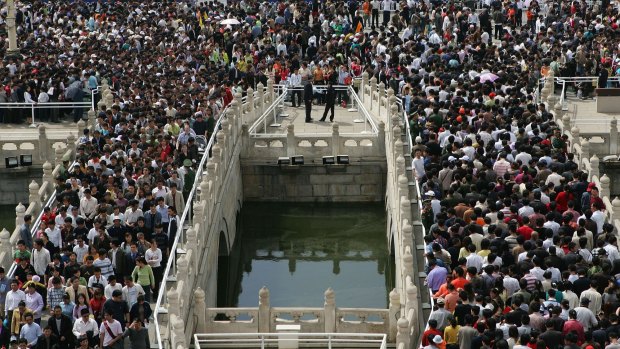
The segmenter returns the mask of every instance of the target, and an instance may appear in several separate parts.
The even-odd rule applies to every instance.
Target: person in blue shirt
[[[24,339],[28,341],[28,347],[34,347],[36,344],[38,339],[43,333],[39,324],[34,322],[34,317],[32,313],[26,313],[25,318],[26,324],[21,327],[20,334],[20,339]]]

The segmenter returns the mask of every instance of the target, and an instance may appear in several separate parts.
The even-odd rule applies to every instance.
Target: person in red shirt
[[[568,208],[568,202],[575,199],[573,195],[570,191],[570,187],[566,184],[563,188],[563,191],[559,193],[556,197],[556,202],[557,206],[556,207],[557,211],[561,212],[561,213],[565,212]]]
[[[456,274],[456,278],[451,282],[455,287],[457,290],[462,289],[464,289],[464,286],[470,282],[465,278],[465,273],[464,269],[460,267],[457,267],[453,270]]]
[[[437,320],[431,318],[428,322],[428,329],[423,333],[422,340],[422,344],[423,346],[427,346],[430,344],[429,339],[430,335],[434,335],[433,336],[437,335],[442,336],[442,332],[437,329],[437,324],[438,326]]]
[[[563,330],[562,332],[565,336],[570,333],[574,331],[577,335],[577,345],[581,346],[585,340],[585,333],[583,325],[578,321],[576,320],[577,314],[575,310],[571,309],[569,312],[569,320],[564,323]]]
[[[534,230],[529,226],[530,222],[529,218],[527,217],[523,217],[522,219],[522,223],[517,230],[517,233],[522,236],[523,236],[526,241],[531,239],[532,233]]]

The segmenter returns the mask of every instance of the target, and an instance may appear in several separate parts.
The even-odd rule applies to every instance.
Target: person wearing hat
[[[190,193],[195,183],[196,173],[192,167],[192,161],[188,159],[183,160],[184,173],[183,180],[184,184],[183,191],[183,196],[186,202],[187,201]]]
[[[423,338],[423,341],[426,340],[426,345],[422,344],[424,345],[423,349],[445,349],[446,346],[441,335],[442,334],[429,334]]]
[[[449,323],[449,318],[453,315],[445,309],[445,301],[443,298],[439,298],[435,302],[437,309],[432,312],[429,318],[429,321],[434,319],[437,323],[437,329],[442,332]]]

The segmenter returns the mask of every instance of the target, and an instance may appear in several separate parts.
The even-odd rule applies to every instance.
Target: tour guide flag
[[[359,22],[358,23],[356,27],[356,33],[358,33],[362,31],[363,30],[363,26],[361,21]]]

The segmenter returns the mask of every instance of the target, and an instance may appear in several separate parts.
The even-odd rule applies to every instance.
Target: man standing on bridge
[[[320,121],[324,122],[329,111],[331,110],[330,121],[331,123],[332,121],[333,123],[335,106],[336,92],[331,81],[329,81],[325,96],[325,109],[322,117]]]
[[[308,123],[312,122],[311,113],[312,109],[313,93],[313,86],[312,84],[309,80],[304,87],[304,97],[305,107],[306,111],[305,122]]]

